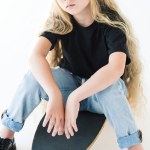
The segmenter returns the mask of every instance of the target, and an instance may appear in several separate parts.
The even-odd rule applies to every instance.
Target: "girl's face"
[[[81,13],[86,10],[86,11],[90,9],[89,5],[90,7],[90,0],[57,0],[58,3],[61,8],[66,12],[72,15],[76,15],[80,13]]]

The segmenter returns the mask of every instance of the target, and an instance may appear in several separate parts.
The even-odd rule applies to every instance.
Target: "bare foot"
[[[0,137],[3,138],[7,138],[12,139],[14,136],[15,132],[9,129],[4,126],[2,126],[2,128],[0,130]]]
[[[138,144],[133,146],[132,145],[129,149],[128,147],[128,150],[144,150],[143,146],[141,145],[143,144]]]

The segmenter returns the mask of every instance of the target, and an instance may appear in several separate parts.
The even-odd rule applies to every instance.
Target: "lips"
[[[65,7],[67,8],[71,6],[74,6],[76,4],[69,4]]]

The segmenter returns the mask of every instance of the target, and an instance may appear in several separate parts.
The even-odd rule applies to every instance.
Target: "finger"
[[[65,134],[68,140],[70,137],[70,135],[68,130],[66,126],[65,130]]]
[[[58,131],[58,135],[62,135],[64,132],[64,122],[61,118],[60,123],[59,130]]]
[[[70,121],[67,126],[68,130],[70,135],[73,136],[74,134],[73,129]]]
[[[68,140],[70,137],[70,136],[67,126],[67,119],[65,122],[65,134]]]
[[[48,127],[47,132],[50,133],[52,129],[55,124],[55,118],[51,118],[49,122],[49,126]]]
[[[46,115],[43,122],[43,127],[45,127],[48,122],[50,117],[46,114]]]
[[[60,126],[58,130],[58,135],[63,135],[63,130]]]
[[[77,132],[78,130],[77,125],[75,119],[73,122],[72,120],[72,125],[73,129]]]
[[[55,136],[57,133],[59,128],[60,120],[58,119],[56,119],[56,121],[52,134],[52,136]]]

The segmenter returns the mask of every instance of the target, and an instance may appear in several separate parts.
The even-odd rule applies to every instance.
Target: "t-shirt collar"
[[[74,25],[82,30],[88,30],[93,28],[97,23],[95,20],[92,22],[93,23],[86,27],[81,26],[75,19],[73,16],[74,15],[69,15],[71,16],[71,20],[73,24]]]

